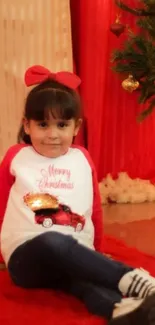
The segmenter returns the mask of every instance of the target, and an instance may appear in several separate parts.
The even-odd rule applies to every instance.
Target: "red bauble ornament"
[[[121,23],[120,22],[118,18],[117,18],[115,23],[113,23],[110,27],[110,31],[118,37],[123,33],[125,29],[125,25],[124,25]]]

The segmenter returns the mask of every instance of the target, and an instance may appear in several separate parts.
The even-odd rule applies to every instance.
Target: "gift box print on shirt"
[[[24,197],[24,201],[27,206],[35,213],[35,221],[36,223],[41,225],[46,228],[50,228],[53,224],[73,227],[76,231],[80,231],[84,228],[85,222],[85,218],[71,211],[71,209],[67,206],[59,203],[58,199],[52,195],[51,195],[47,193],[38,193],[34,194],[28,194]]]

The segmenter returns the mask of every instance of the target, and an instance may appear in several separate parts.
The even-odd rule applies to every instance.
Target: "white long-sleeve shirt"
[[[6,264],[7,264],[11,255],[16,248],[28,240],[48,231],[55,231],[72,236],[78,240],[78,242],[90,248],[94,249],[94,226],[97,228],[95,229],[97,240],[99,242],[102,233],[101,208],[98,190],[98,186],[93,166],[89,156],[85,149],[77,147],[70,148],[66,154],[57,158],[49,158],[42,156],[36,152],[32,146],[22,145],[15,145],[9,149],[0,167],[0,194],[1,198],[0,217],[3,220],[1,232],[1,251]],[[49,223],[47,228],[43,223],[37,222],[35,213],[25,202],[24,197],[28,194],[37,194],[40,193],[47,193],[57,198],[60,204],[68,206],[72,212],[84,218],[84,225],[80,232],[76,228],[73,224],[68,225],[60,223]]]

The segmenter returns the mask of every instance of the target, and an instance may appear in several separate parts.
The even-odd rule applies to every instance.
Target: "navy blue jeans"
[[[91,250],[81,245],[74,239],[70,236],[65,235],[55,232],[48,232],[48,233],[40,235],[31,240],[28,241],[16,249],[9,260],[8,268],[11,278],[16,285],[26,288],[49,288],[57,290],[62,290],[77,297],[82,300],[91,313],[108,318],[111,317],[114,306],[115,303],[120,302],[122,296],[118,289],[118,284],[122,276],[126,273],[131,270],[131,268],[122,264],[111,260],[98,252]]]

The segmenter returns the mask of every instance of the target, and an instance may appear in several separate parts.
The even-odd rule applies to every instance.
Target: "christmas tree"
[[[142,112],[138,118],[140,122],[145,119],[155,108],[155,0],[137,0],[137,8],[133,8],[129,7],[125,1],[115,0],[117,6],[122,10],[130,12],[132,15],[136,16],[136,24],[138,28],[138,32],[136,33],[128,28],[128,36],[126,40],[123,45],[123,48],[118,50],[114,50],[112,57],[112,62],[114,63],[113,70],[120,74],[129,75],[128,81],[132,84],[133,82],[133,90],[135,84],[138,92],[139,90],[139,103],[146,103],[148,104],[146,109],[142,111]]]

